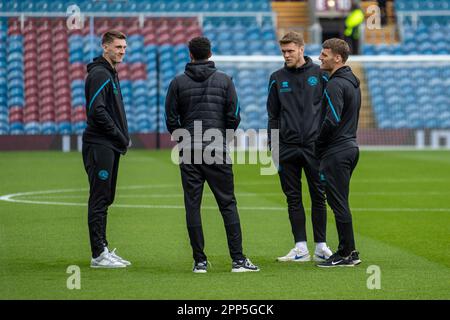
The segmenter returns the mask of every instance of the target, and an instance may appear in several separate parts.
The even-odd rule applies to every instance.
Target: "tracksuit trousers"
[[[120,153],[101,145],[91,144],[83,144],[82,153],[85,169],[87,173],[90,187],[88,207],[88,223],[91,249],[93,258],[98,257],[108,245],[106,237],[107,215],[108,208],[114,201],[116,187]]]
[[[359,148],[351,148],[324,157],[321,161],[320,168],[320,175],[323,185],[324,183],[327,200],[334,213],[336,222],[339,241],[338,252],[341,256],[345,257],[355,250],[355,244],[352,221],[352,217],[349,205],[349,187],[352,174],[358,162],[359,156]]]
[[[186,212],[186,219],[188,232],[193,252],[193,257],[196,262],[206,261],[207,258],[204,252],[204,238],[200,213],[204,182],[206,181],[214,195],[223,219],[225,228],[230,255],[233,261],[244,259],[242,247],[242,236],[240,223],[234,191],[233,173],[231,164],[186,164],[182,163],[180,166],[182,183],[184,191],[184,200]]]
[[[291,227],[295,242],[307,241],[305,211],[302,200],[302,171],[304,170],[309,189],[312,206],[311,212],[314,240],[316,242],[326,242],[326,231],[327,215],[324,190],[319,178],[319,161],[315,156],[312,148],[305,148],[280,146],[280,158],[278,172],[282,189],[286,197],[288,207],[288,211]]]

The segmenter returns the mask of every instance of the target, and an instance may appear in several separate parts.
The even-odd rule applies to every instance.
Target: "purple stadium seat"
[[[25,114],[26,110],[24,110],[24,118],[23,116],[24,123],[37,122],[39,121],[39,113],[26,113]]]
[[[167,44],[171,44],[172,43],[171,39],[172,40],[171,36],[169,32],[164,33],[158,34],[156,39],[158,44],[161,45]]]
[[[30,31],[25,31],[24,36],[24,44],[26,44],[32,41],[36,41],[37,37],[35,30],[28,30]]]
[[[37,95],[32,95],[34,96],[28,96],[30,97],[27,96],[25,100],[25,107],[28,107],[30,105],[38,105],[39,103],[39,99]]]
[[[38,75],[38,77],[39,79],[50,78],[53,76],[53,72],[51,68],[40,68],[38,65],[38,70],[40,71]]]
[[[37,77],[28,76],[28,77],[26,76],[24,83],[25,83],[25,87],[27,91],[26,92],[27,96],[29,94],[28,90],[33,88],[31,87],[33,87],[37,88],[38,84]]]
[[[59,115],[68,115],[66,114],[70,115],[72,111],[71,112],[72,108],[70,102],[66,103],[58,104],[57,108],[56,109],[56,114]]]
[[[53,87],[45,87],[40,90],[39,96],[42,97],[53,97],[54,90],[53,92]]]
[[[63,31],[59,31],[54,33],[53,38],[54,43],[55,43],[58,45],[63,45],[67,46],[67,40],[66,40],[68,37],[67,33],[64,29]]]
[[[61,105],[66,104],[70,105],[71,101],[71,94],[70,90],[67,90],[67,88],[64,88],[60,90],[62,91],[56,91],[55,94],[55,102],[57,105]]]
[[[71,117],[69,113],[69,115],[65,114],[61,115],[58,116],[57,114],[55,117],[55,121],[58,123],[62,123],[69,122],[71,121]]]
[[[51,122],[55,121],[55,116],[54,112],[50,112],[52,113],[45,113],[40,115],[40,122],[47,122],[51,121]]]
[[[24,43],[24,50],[25,54],[28,50],[28,52],[32,52],[36,53],[37,51],[38,45],[37,47],[37,42],[33,41],[29,41]]]
[[[36,86],[26,87],[26,89],[25,96],[28,97],[38,97],[39,91],[38,86],[37,88],[37,84]]]
[[[19,35],[22,33],[20,27],[20,23],[17,18],[11,18],[10,20],[9,18],[8,29],[8,35],[11,36],[15,35]]]
[[[40,103],[41,101],[40,105],[43,106],[47,106],[45,105],[52,106],[54,107],[54,101],[53,96],[44,96],[43,98],[42,96]]]
[[[41,57],[45,54],[46,55],[44,59],[43,57],[42,59],[47,60],[52,59],[52,53],[53,45],[51,41],[44,41],[46,42],[42,42],[38,43],[38,50],[39,54]]]
[[[25,62],[32,61],[36,61],[37,59],[37,54],[36,50],[28,50],[31,48],[27,47],[25,49],[24,60]]]
[[[54,73],[62,73],[68,76],[69,64],[67,58],[68,58],[67,55],[65,60],[55,60],[54,66],[53,69]]]
[[[39,80],[39,84],[40,88],[48,87],[52,87],[53,86],[53,82],[52,78],[45,78],[47,79]]]
[[[52,104],[44,105],[44,106],[39,109],[41,110],[39,110],[41,114],[54,113],[55,109],[55,107],[53,103]]]
[[[158,42],[156,40],[156,36],[153,31],[154,30],[146,30],[144,34],[144,45],[156,44],[154,43]]]
[[[22,122],[23,124],[23,108],[21,107],[13,107],[9,109],[9,122]]]

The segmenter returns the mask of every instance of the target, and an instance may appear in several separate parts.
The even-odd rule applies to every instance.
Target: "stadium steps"
[[[382,29],[376,29],[370,30],[366,28],[365,31],[365,44],[385,44],[389,45],[398,44],[399,42],[398,30],[396,26],[392,24],[383,27]]]
[[[396,19],[393,2],[387,2],[387,25],[382,27],[380,30],[376,29],[371,30],[366,27],[365,32],[365,36],[364,40],[366,44],[398,44],[399,40],[398,30],[396,24]],[[367,12],[367,8],[373,5],[377,5],[377,1],[364,1],[360,4],[362,9],[365,14],[365,19],[367,24],[367,20],[370,16],[370,13]]]
[[[360,119],[359,128],[375,128],[376,126],[375,120],[372,107],[370,103],[371,100],[366,78],[365,72],[362,63],[358,62],[351,62],[349,64],[356,76],[360,79],[361,93],[362,97],[361,98],[362,103],[360,113]]]
[[[273,1],[272,4],[272,9],[277,15],[277,34],[280,39],[286,32],[293,30],[303,33],[304,38],[306,43],[309,43],[308,27],[310,23],[308,2],[277,2]]]
[[[394,5],[393,1],[388,1],[386,5],[387,15],[387,20],[388,24],[395,24],[396,20],[396,17]],[[368,12],[367,14],[367,9],[368,7],[373,5],[377,5],[377,1],[362,1],[361,3],[361,7],[364,12],[366,16],[366,20],[369,16]]]

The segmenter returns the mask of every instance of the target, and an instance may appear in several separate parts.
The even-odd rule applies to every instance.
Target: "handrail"
[[[409,10],[405,11],[401,10],[397,10],[397,15],[412,15],[431,16],[450,16],[450,10],[418,10],[420,11]]]
[[[348,62],[415,62],[413,61],[422,62],[450,62],[450,55],[370,55],[355,55],[349,57]],[[259,55],[251,56],[234,56],[219,55],[215,56],[212,56],[212,60],[216,62],[284,62],[282,55],[276,56],[263,56]],[[319,62],[318,57],[311,57],[314,62]]]
[[[85,18],[96,17],[125,17],[123,18],[134,17],[139,18],[140,27],[143,27],[144,19],[146,18],[169,17],[193,17],[198,19],[200,26],[203,26],[204,19],[207,17],[255,17],[257,23],[261,26],[263,21],[263,17],[271,17],[274,26],[277,22],[277,17],[275,12],[254,11],[242,12],[221,12],[207,11],[198,13],[192,12],[116,12],[80,12],[80,16],[83,22]],[[0,12],[0,17],[20,17],[22,24],[26,17],[47,17],[51,18],[55,17],[68,17],[72,14],[69,12]]]
[[[418,24],[419,17],[424,16],[432,17],[445,16],[450,16],[450,10],[427,10],[413,11],[407,10],[409,11],[397,11],[397,16],[400,36],[402,40],[404,36],[404,21],[405,17],[410,16],[411,18],[413,27],[416,28]]]

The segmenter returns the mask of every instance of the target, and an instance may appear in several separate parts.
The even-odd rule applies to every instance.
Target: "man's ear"
[[[194,58],[192,54],[190,52],[189,54],[190,60],[193,61],[194,61]]]
[[[208,59],[210,59],[212,55],[212,54],[211,50],[208,55]]]
[[[338,63],[342,62],[342,58],[341,55],[337,54],[335,55],[335,59],[334,59],[336,63]]]

